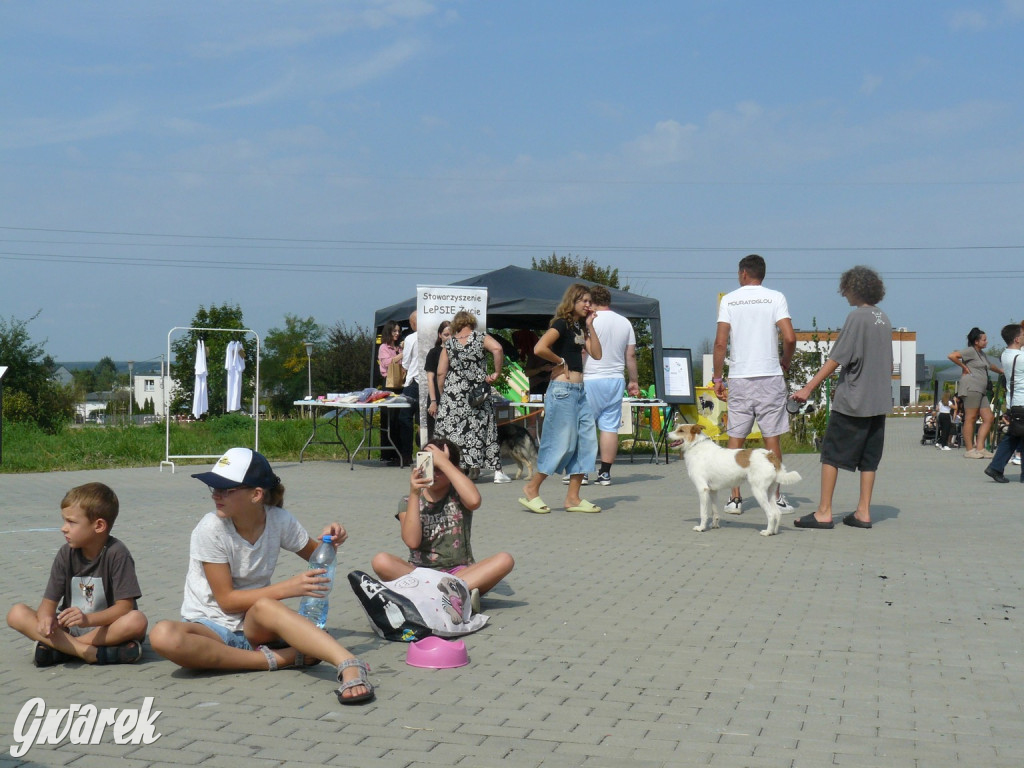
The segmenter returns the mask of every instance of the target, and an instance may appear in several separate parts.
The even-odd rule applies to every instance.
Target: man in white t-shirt
[[[419,415],[419,376],[421,369],[421,362],[418,350],[417,313],[414,309],[409,318],[410,334],[405,338],[403,346],[402,365],[406,370],[406,383],[401,393],[410,401],[410,408],[400,409],[398,414],[399,434],[398,448],[400,453],[400,458],[387,462],[391,466],[397,465],[410,466],[412,462],[415,428],[414,424]]]
[[[787,388],[784,379],[795,351],[796,339],[785,296],[781,293],[761,286],[766,273],[765,260],[758,255],[749,255],[740,260],[738,275],[740,288],[727,294],[721,299],[713,354],[714,370],[712,379],[716,395],[723,400],[728,396],[728,448],[742,448],[756,419],[767,448],[782,459],[781,436],[789,431],[789,420],[786,408]],[[736,514],[743,512],[739,487],[734,487],[725,512]],[[728,393],[722,376],[728,348],[730,369]],[[782,513],[793,510],[780,492],[776,501]],[[782,339],[782,358],[778,357],[780,334]]]
[[[611,297],[608,289],[600,285],[593,285],[590,290],[593,310],[597,313],[592,326],[601,343],[602,357],[598,360],[587,357],[584,364],[584,384],[585,392],[599,430],[599,450],[600,464],[597,483],[606,486],[611,484],[610,469],[618,450],[618,429],[621,422],[623,389],[623,371],[628,375],[627,391],[634,397],[639,395],[638,377],[635,353],[635,333],[628,319],[610,309]]]

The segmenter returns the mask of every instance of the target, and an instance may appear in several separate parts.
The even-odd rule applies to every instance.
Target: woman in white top
[[[950,450],[949,441],[952,431],[951,404],[950,405],[951,397],[948,392],[943,392],[938,405],[936,448],[942,450]]]

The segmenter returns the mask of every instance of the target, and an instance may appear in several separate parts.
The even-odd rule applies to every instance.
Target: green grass
[[[4,421],[0,474],[156,466],[167,457],[165,425],[137,426],[99,426],[89,425],[64,428],[56,434],[47,434],[33,425]],[[250,417],[229,415],[202,422],[172,425],[170,432],[170,455],[218,455],[235,446],[254,447],[254,425]],[[296,461],[312,430],[312,419],[298,419],[260,422],[260,452],[272,461]],[[304,458],[314,460],[345,460],[345,452],[340,446],[312,445],[305,451]],[[361,431],[359,418],[353,415],[343,419],[341,427],[343,438],[350,447],[357,445]],[[785,454],[815,452],[814,448],[785,434],[781,443]],[[322,423],[318,431],[320,439],[333,439],[333,431]],[[209,464],[209,459],[174,459],[176,464]],[[638,443],[634,452],[642,454],[651,452],[650,444]],[[763,442],[750,440],[747,447],[759,447]],[[359,459],[368,458],[360,452]]]
[[[47,434],[32,425],[4,421],[0,473],[18,473],[156,466],[167,457],[165,425],[137,426],[84,426],[64,428],[56,434]],[[175,455],[217,455],[234,446],[254,447],[254,424],[248,417],[231,415],[199,423],[172,425],[170,432],[170,454]],[[312,419],[294,419],[285,421],[260,421],[260,451],[272,461],[294,461],[312,432]],[[345,451],[339,446],[312,445],[305,451],[304,459],[345,460]],[[354,447],[358,442],[360,431],[358,417],[343,419],[342,434],[347,444]],[[175,459],[176,464],[209,464],[209,459],[185,460]],[[322,425],[319,431],[320,439],[333,439],[333,431]]]

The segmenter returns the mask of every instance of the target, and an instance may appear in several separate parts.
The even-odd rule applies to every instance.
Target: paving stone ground
[[[873,530],[802,531],[785,515],[779,536],[763,538],[764,516],[749,500],[742,516],[723,515],[722,529],[696,534],[697,500],[682,463],[617,462],[611,487],[586,487],[586,496],[606,509],[599,515],[568,514],[559,507],[565,489],[553,478],[541,490],[554,513],[537,517],[517,507],[523,484],[481,485],[485,501],[473,528],[477,556],[507,549],[518,561],[512,576],[483,601],[490,624],[466,639],[471,663],[455,670],[420,670],[404,664],[406,646],[377,638],[343,579],[334,591],[328,630],[371,665],[379,698],[364,708],[338,706],[331,669],[234,674],[184,672],[148,649],[138,666],[101,668],[75,664],[37,670],[31,663],[32,644],[8,628],[0,673],[0,730],[6,738],[0,766],[178,766],[449,766],[513,768],[711,766],[817,768],[1018,767],[1024,764],[1024,660],[1022,656],[1024,485],[997,485],[981,474],[985,463],[920,445],[921,420],[892,420],[876,489]],[[211,506],[202,486],[180,465],[175,473],[157,468],[0,476],[0,587],[7,602],[38,603],[53,555],[61,543],[57,502],[68,488],[92,480],[107,482],[119,494],[123,514],[114,531],[134,553],[150,621],[178,617],[191,528]],[[407,473],[369,463],[277,463],[287,488],[287,506],[312,531],[337,518],[351,533],[340,554],[339,573],[366,569],[377,550],[402,551],[393,512],[406,486]],[[35,745],[20,762],[6,751],[15,743],[15,719],[33,696],[52,708],[75,704],[134,709],[153,696],[160,738],[150,745],[116,745],[109,730],[98,745]],[[817,455],[786,458],[805,478],[787,494],[800,515],[813,510],[820,486]],[[842,472],[836,496],[837,519],[856,505],[857,480]],[[302,565],[284,554],[277,573],[285,577]]]

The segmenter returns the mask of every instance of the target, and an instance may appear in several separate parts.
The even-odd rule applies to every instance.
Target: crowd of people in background
[[[474,481],[483,472],[493,472],[495,483],[511,482],[502,469],[493,410],[467,407],[467,398],[475,385],[494,383],[500,376],[505,359],[502,342],[528,379],[528,395],[544,397],[545,438],[540,442],[539,471],[528,483],[518,503],[535,514],[551,511],[540,498],[540,487],[551,472],[563,473],[567,510],[595,512],[601,508],[580,496],[594,470],[597,484],[608,485],[619,442],[622,397],[639,395],[633,325],[611,308],[611,293],[604,286],[575,284],[567,290],[548,328],[540,335],[528,328],[514,331],[512,344],[475,329],[474,315],[442,323],[426,360],[428,438],[444,437],[461,449],[461,469]],[[782,458],[781,437],[789,431],[787,401],[800,399],[787,393],[785,380],[797,343],[784,294],[762,285],[767,270],[764,258],[753,254],[739,261],[739,289],[721,297],[711,379],[717,397],[729,402],[728,447],[741,449],[756,421],[767,448]],[[962,371],[953,391],[942,390],[926,417],[924,439],[941,452],[964,448],[964,458],[995,460],[995,446],[1006,427],[996,424],[990,376],[1014,371],[987,356],[988,334],[974,326],[967,335],[967,346],[947,356]],[[415,312],[404,345],[398,324],[388,322],[383,329],[378,357],[383,378],[391,361],[400,357],[408,372],[403,393],[415,403],[419,395],[415,374]],[[880,277],[866,267],[857,267],[843,274],[840,293],[856,308],[882,314],[875,305],[885,293]],[[383,434],[397,434],[400,454],[391,464],[411,464],[413,408],[401,410],[402,428],[382,423]],[[845,364],[830,355],[841,380],[848,385],[857,379],[863,362],[856,357]],[[874,385],[879,403],[889,397],[890,376],[877,373],[876,379],[863,378]],[[740,488],[733,489],[724,511],[734,514],[744,511]],[[871,274],[881,288],[859,295],[850,280],[867,280]],[[837,396],[831,412],[853,416],[861,403],[846,404]],[[784,513],[793,508],[779,491],[775,502]],[[846,321],[856,326],[864,313],[853,311]],[[1019,450],[1000,463],[1020,463]],[[1003,474],[999,461],[985,472]],[[861,508],[856,519],[866,523],[870,516]],[[845,324],[839,338],[851,336]],[[844,352],[845,341],[833,346]]]

